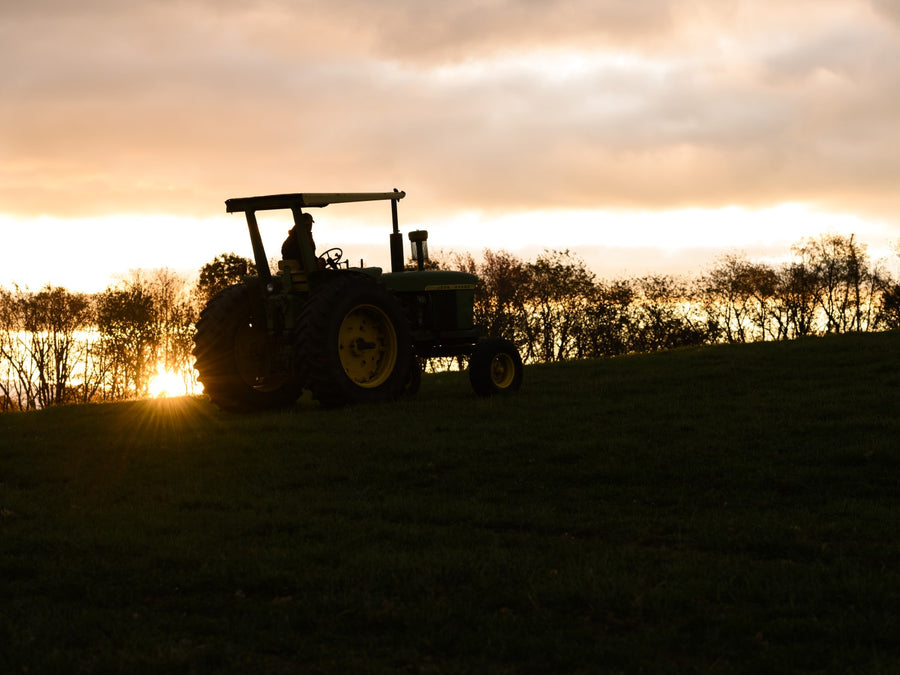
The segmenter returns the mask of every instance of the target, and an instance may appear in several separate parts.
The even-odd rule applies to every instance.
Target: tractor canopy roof
[[[262,210],[287,209],[310,207],[324,207],[330,204],[367,201],[386,200],[398,200],[405,197],[405,192],[396,190],[391,192],[369,193],[295,193],[226,199],[226,212],[230,213],[239,212],[250,212]]]

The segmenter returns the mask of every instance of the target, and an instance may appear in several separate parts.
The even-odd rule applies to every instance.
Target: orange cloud
[[[637,3],[589,0],[424,3],[411,0],[247,3],[200,0],[175,3],[34,1],[3,9],[0,57],[8,67],[0,79],[0,211],[14,214],[93,215],[124,212],[217,213],[224,197],[273,191],[403,188],[418,196],[409,206],[417,216],[463,207],[498,212],[546,208],[652,208],[754,206],[801,200],[835,209],[896,218],[900,172],[900,23],[893,5],[881,0],[807,0],[778,4],[659,0]]]

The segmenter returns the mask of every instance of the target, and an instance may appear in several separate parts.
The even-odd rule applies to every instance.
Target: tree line
[[[525,261],[509,253],[486,251],[480,263],[470,255],[450,255],[440,265],[477,273],[475,320],[491,334],[514,340],[527,363],[603,357],[697,345],[795,339],[818,334],[900,329],[900,282],[887,271],[884,261],[873,261],[856,237],[829,234],[804,240],[792,247],[790,259],[778,265],[752,261],[742,254],[728,254],[694,277],[657,275],[611,280],[598,279],[578,256],[568,251],[546,251],[534,261]]]
[[[130,277],[97,294],[74,293],[65,288],[48,286],[34,292],[15,286],[11,289],[0,288],[0,412],[43,408],[54,405],[143,398],[149,395],[151,384],[160,371],[182,375],[186,392],[196,388],[192,351],[194,322],[208,298],[252,269],[252,264],[234,254],[222,254],[203,267],[196,282],[167,269],[133,271]]]
[[[610,280],[598,279],[578,256],[568,251],[546,251],[530,262],[504,251],[485,251],[480,261],[469,255],[439,255],[433,266],[472,272],[479,276],[475,301],[476,321],[487,334],[513,339],[527,364],[602,357],[696,345],[792,339],[829,333],[900,328],[900,283],[853,237],[830,234],[796,243],[787,262],[776,264],[755,262],[740,254],[728,254],[694,277],[659,275]],[[251,260],[232,254],[222,254],[202,267],[193,282],[169,270],[140,271],[100,293],[84,294],[49,286],[35,292],[16,287],[0,290],[0,411],[41,408],[53,405],[146,397],[158,370],[182,374],[188,392],[196,383],[191,352],[194,325],[200,310],[211,296],[254,270]]]

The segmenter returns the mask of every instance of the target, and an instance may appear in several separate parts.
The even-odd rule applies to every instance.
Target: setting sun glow
[[[184,396],[190,393],[188,385],[184,377],[180,374],[160,368],[149,384],[149,392],[152,397],[157,398],[163,398]]]

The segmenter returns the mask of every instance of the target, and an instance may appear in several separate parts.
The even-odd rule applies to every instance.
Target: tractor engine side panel
[[[474,294],[477,277],[463,272],[441,271],[423,271],[383,275],[384,281],[398,297],[406,309],[419,355],[464,353],[477,337],[477,330],[474,324]]]
[[[431,310],[432,327],[437,331],[467,330],[474,328],[474,315],[473,311],[474,299],[474,289],[450,289],[426,290]]]

